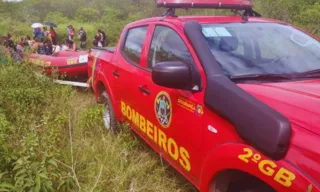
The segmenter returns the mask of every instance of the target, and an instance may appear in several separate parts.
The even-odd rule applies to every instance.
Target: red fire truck
[[[131,23],[124,27],[116,47],[100,48],[91,49],[89,55],[89,69],[90,85],[95,94],[98,103],[105,104],[104,120],[106,128],[114,133],[119,131],[118,122],[128,122],[131,128],[176,169],[201,191],[206,192],[274,191],[293,192],[316,192],[320,190],[320,44],[318,39],[299,28],[284,22],[262,17],[252,9],[253,3],[248,0],[158,0],[157,5],[168,9],[161,17],[149,18]],[[230,16],[177,16],[174,10],[189,8],[232,9],[236,15]]]

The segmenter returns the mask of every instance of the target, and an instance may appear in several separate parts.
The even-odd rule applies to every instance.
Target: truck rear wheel
[[[235,171],[235,172],[231,171],[231,172],[220,173],[216,178],[211,184],[210,187],[209,192],[276,192],[276,190],[275,190],[265,183],[255,177],[252,176],[247,174]]]
[[[101,94],[101,96],[104,101],[104,111],[103,116],[104,124],[105,128],[114,134],[116,134],[120,132],[119,125],[118,127],[118,122],[116,118],[113,106],[110,98],[107,92],[107,91],[104,90]]]

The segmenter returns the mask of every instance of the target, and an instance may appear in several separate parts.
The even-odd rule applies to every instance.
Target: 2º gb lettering
[[[252,149],[248,148],[243,148],[243,154],[238,155],[238,159],[246,163],[250,162],[256,164],[261,173],[267,176],[272,177],[277,182],[286,187],[290,187],[295,179],[296,178],[295,174],[288,170],[282,167],[280,167],[274,162],[270,160],[266,159],[262,159],[262,155],[258,153],[254,153]]]

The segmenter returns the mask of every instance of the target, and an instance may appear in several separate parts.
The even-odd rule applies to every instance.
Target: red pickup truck
[[[318,39],[296,27],[281,21],[263,18],[251,9],[251,4],[237,4],[239,0],[233,5],[213,4],[221,1],[202,1],[207,3],[199,3],[195,1],[191,4],[173,0],[159,1],[157,5],[170,8],[162,17],[149,18],[131,23],[124,27],[116,47],[100,48],[91,48],[89,55],[89,68],[90,84],[98,102],[104,104],[106,109],[103,117],[106,128],[114,132],[119,132],[119,122],[128,122],[131,128],[176,169],[201,191],[224,192],[255,191],[312,192],[320,192],[320,44]],[[175,8],[182,8],[187,6],[202,8],[206,6],[245,10],[242,16],[176,16],[174,12]]]

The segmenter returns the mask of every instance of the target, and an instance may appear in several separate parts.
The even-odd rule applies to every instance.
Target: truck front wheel
[[[211,184],[210,187],[209,192],[276,192],[275,190],[268,185],[257,178],[248,174],[239,172],[237,171],[230,171],[232,172],[227,171],[229,172],[220,173],[214,180]]]
[[[104,110],[103,115],[104,125],[106,129],[110,131],[114,134],[116,134],[120,132],[119,125],[118,127],[118,122],[116,118],[113,106],[110,98],[107,92],[107,91],[104,90],[101,94],[101,98],[103,99],[104,103]]]

